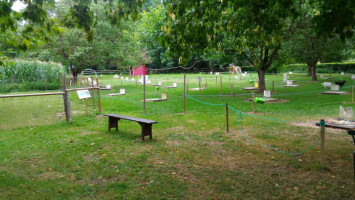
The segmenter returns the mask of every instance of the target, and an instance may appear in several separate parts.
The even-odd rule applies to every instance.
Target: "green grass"
[[[345,131],[326,129],[326,153],[323,163],[320,159],[319,144],[309,151],[299,156],[291,156],[269,149],[263,145],[274,147],[286,152],[295,153],[305,150],[319,138],[319,129],[311,124],[302,126],[284,121],[271,121],[263,118],[269,118],[283,120],[316,122],[323,118],[328,119],[337,118],[339,106],[352,107],[350,95],[333,96],[304,92],[323,90],[320,80],[316,83],[308,82],[310,78],[296,73],[296,83],[303,86],[298,88],[281,88],[282,75],[268,75],[267,87],[271,90],[272,80],[275,80],[275,95],[294,93],[298,94],[277,96],[288,101],[280,103],[257,105],[256,109],[260,118],[243,114],[243,130],[241,127],[238,114],[230,109],[230,133],[225,132],[225,106],[215,106],[203,104],[186,98],[186,114],[182,114],[183,108],[183,75],[151,75],[152,83],[162,80],[164,86],[177,82],[179,88],[171,89],[160,88],[159,93],[153,86],[147,86],[147,98],[159,98],[161,92],[167,93],[168,101],[148,103],[144,114],[142,99],[143,86],[129,82],[122,82],[109,76],[100,77],[101,83],[113,85],[113,91],[101,91],[103,113],[115,113],[155,120],[160,123],[153,125],[153,140],[140,141],[140,127],[137,123],[123,120],[119,122],[119,132],[107,131],[107,119],[90,105],[89,116],[85,115],[83,101],[77,100],[76,93],[71,93],[72,106],[74,111],[73,120],[70,124],[55,118],[47,123],[42,116],[51,116],[62,110],[62,106],[58,110],[45,106],[59,100],[54,97],[49,99],[1,99],[0,122],[6,119],[7,123],[0,123],[0,199],[351,199],[355,198],[352,161],[353,143]],[[199,96],[199,91],[189,91],[189,95],[198,100],[214,104],[228,104],[238,110],[248,113],[252,111],[251,103],[246,101],[251,96],[219,96],[220,88],[215,82],[215,76],[202,74],[189,74],[189,88],[198,87],[197,77],[202,77],[202,83],[208,78],[207,89],[202,90],[202,94],[216,96]],[[256,79],[254,75],[243,80],[232,80],[234,94],[251,93],[240,88],[250,86],[249,79]],[[109,93],[119,92],[119,88],[125,88],[127,95],[114,97],[105,96]],[[28,112],[37,113],[36,122],[28,123],[25,119],[32,118]],[[223,75],[223,85],[229,84],[228,75]],[[230,94],[230,89],[223,86],[223,94]],[[346,76],[346,86],[350,86],[353,82]],[[8,115],[14,109],[16,114]],[[245,138],[255,141],[249,143]]]

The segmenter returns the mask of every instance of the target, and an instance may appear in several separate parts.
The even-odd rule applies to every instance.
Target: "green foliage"
[[[317,64],[317,72],[322,73],[338,73],[342,72],[349,73],[355,73],[355,63],[319,63],[321,64]],[[281,67],[279,72],[285,72],[289,71],[298,72],[307,72],[307,64],[291,64],[289,65],[284,65],[282,68]]]
[[[60,74],[64,70],[62,65],[55,63],[49,63],[37,61],[25,61],[18,60],[9,62],[0,67],[0,91],[3,92],[19,91],[38,90],[44,90],[46,85],[48,89],[59,89],[61,85],[59,80],[60,78]]]

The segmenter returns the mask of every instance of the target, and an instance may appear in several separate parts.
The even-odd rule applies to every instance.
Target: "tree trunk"
[[[259,85],[259,93],[263,93],[266,88],[265,85],[265,75],[267,70],[265,70],[262,68],[258,70],[257,70],[259,82],[258,81]]]
[[[312,76],[312,68],[311,67],[307,65],[308,69],[308,76]]]
[[[318,60],[316,61],[308,61],[307,63],[308,71],[309,69],[311,74],[312,80],[313,81],[317,81],[316,69],[316,65],[318,61]]]

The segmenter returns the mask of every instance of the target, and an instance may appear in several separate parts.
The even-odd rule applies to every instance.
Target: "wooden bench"
[[[155,121],[144,119],[133,117],[126,116],[122,115],[114,114],[106,114],[104,115],[109,117],[108,125],[108,129],[110,133],[111,128],[116,128],[116,131],[118,131],[118,122],[121,118],[122,119],[139,122],[138,123],[141,125],[142,129],[142,133],[141,137],[142,141],[144,141],[144,137],[147,136],[149,136],[151,140],[152,138],[152,125],[159,122]]]

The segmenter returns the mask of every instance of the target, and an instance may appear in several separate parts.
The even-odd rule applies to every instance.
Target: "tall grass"
[[[60,73],[64,71],[64,67],[60,64],[51,62],[31,61],[15,60],[7,63],[0,67],[0,92],[26,91],[31,90],[60,89]]]

